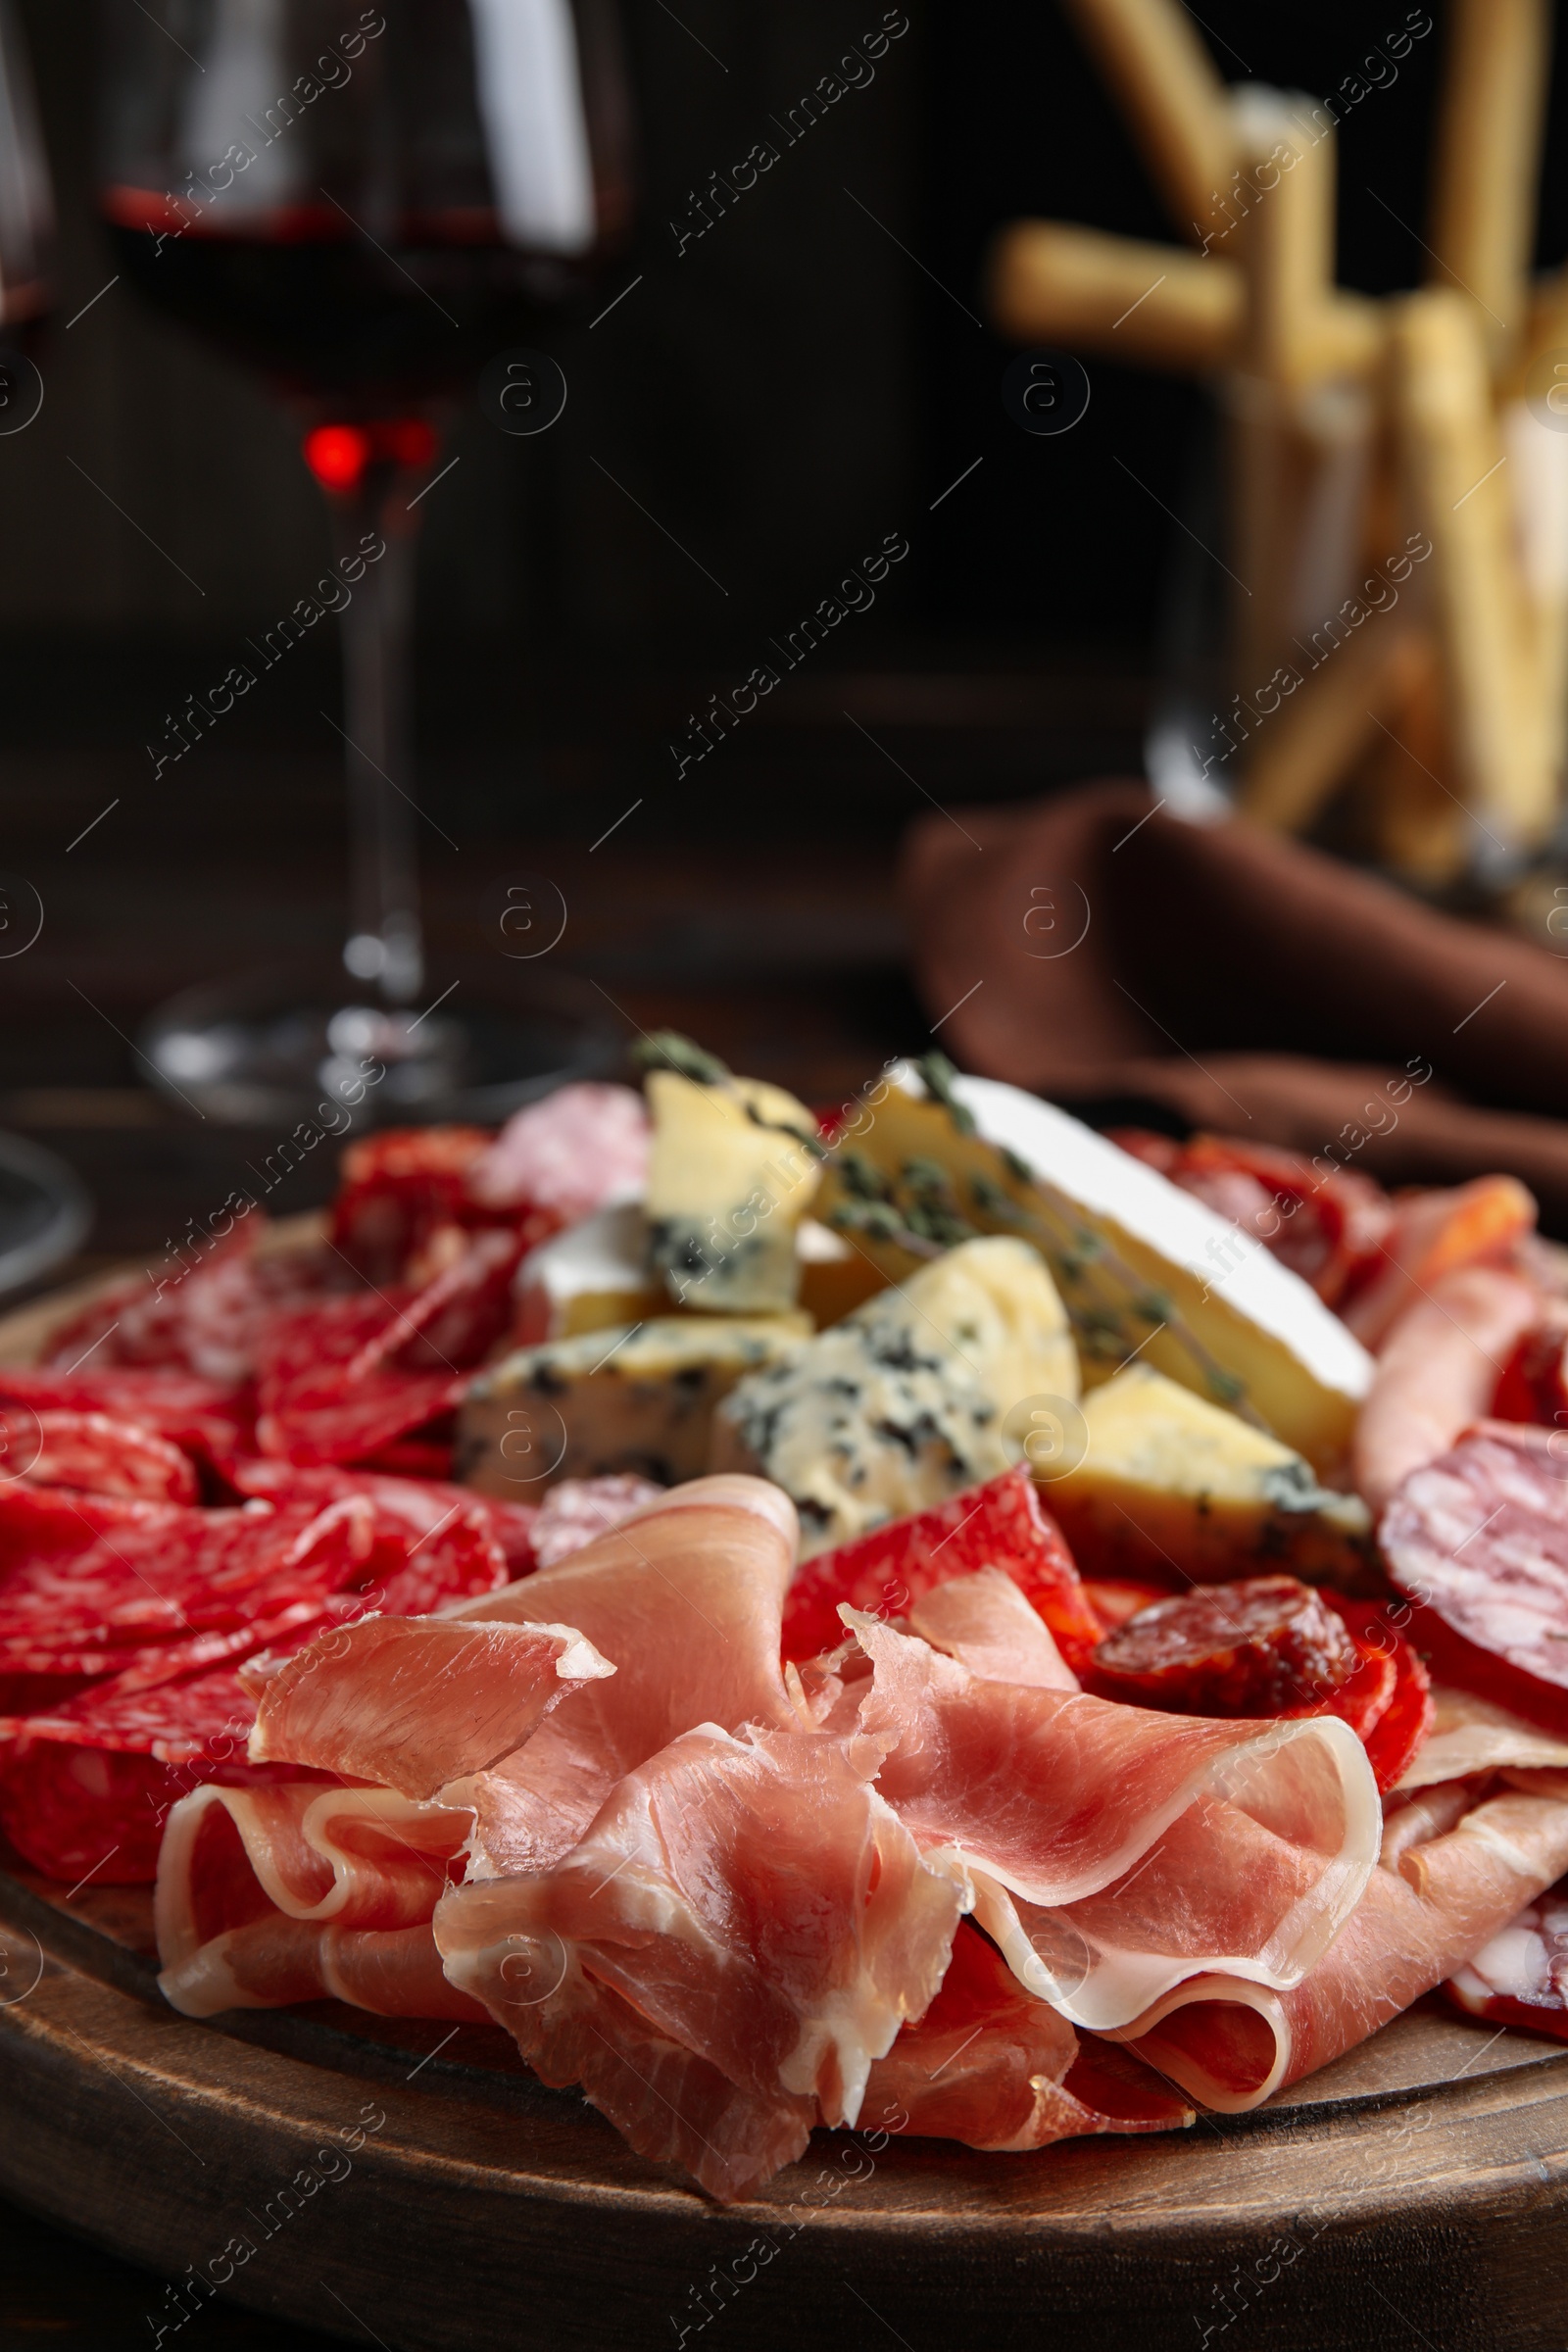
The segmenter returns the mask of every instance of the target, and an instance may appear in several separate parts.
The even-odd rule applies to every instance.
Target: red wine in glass
[[[503,351],[524,345],[596,289],[629,223],[628,113],[611,0],[417,0],[353,14],[338,0],[118,0],[109,20],[102,210],[122,275],[150,302],[263,376],[301,412],[304,455],[326,496],[339,559],[360,568],[343,619],[353,903],[343,963],[362,993],[330,1006],[237,1010],[217,997],[172,1007],[154,1021],[150,1054],[164,1081],[212,1115],[254,1118],[355,1073],[368,1052],[390,1068],[383,1112],[445,1109],[476,1078],[476,1045],[459,1012],[415,1013],[425,987],[408,717],[408,678],[417,495],[436,470],[440,410]]]

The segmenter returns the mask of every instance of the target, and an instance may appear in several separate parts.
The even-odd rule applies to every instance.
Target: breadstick
[[[1280,830],[1299,831],[1308,826],[1377,734],[1377,721],[1402,707],[1417,674],[1420,658],[1418,633],[1402,621],[1373,612],[1354,634],[1336,644],[1273,715],[1264,719],[1250,743],[1239,798],[1241,809],[1256,821]]]
[[[1127,116],[1144,158],[1175,222],[1195,242],[1203,243],[1216,198],[1230,178],[1236,160],[1226,89],[1190,19],[1175,0],[1064,0],[1065,8]]]
[[[989,266],[988,309],[1002,331],[1020,342],[1051,341],[1130,363],[1197,374],[1212,373],[1239,361],[1246,295],[1239,262],[1192,257],[1178,248],[1140,242],[1062,223],[1028,220],[1012,223],[998,237]],[[1386,335],[1381,306],[1362,297],[1336,292],[1297,344],[1297,357],[1308,379],[1333,374],[1369,375],[1381,359]]]
[[[1450,0],[1446,56],[1435,152],[1431,242],[1436,257],[1431,282],[1465,290],[1483,311],[1489,352],[1495,366],[1507,364],[1525,331],[1547,81],[1549,31],[1547,0]]]
[[[1506,461],[1492,405],[1481,314],[1466,295],[1435,288],[1397,301],[1393,338],[1396,406],[1414,514],[1433,544],[1432,586],[1459,787],[1472,813],[1512,853],[1537,846],[1549,831],[1554,813],[1554,780],[1545,753],[1529,616],[1512,549],[1508,494],[1497,477]]]

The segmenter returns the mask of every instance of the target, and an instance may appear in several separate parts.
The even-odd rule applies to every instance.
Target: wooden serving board
[[[1370,2342],[1480,2352],[1559,2352],[1568,2324],[1568,2046],[1418,2004],[1364,2045],[1247,2118],[1202,2118],[1189,2133],[1071,2140],[1028,2156],[978,2155],[942,2142],[825,2132],[758,2198],[725,2210],[635,2155],[579,2097],[539,2087],[498,2029],[377,2020],[331,2002],[194,2023],[169,2010],[156,1989],[149,1890],[54,1887],[14,1862],[0,1877],[0,2191],[185,2287],[149,2293],[149,2342],[202,2309],[211,2292],[393,2352],[485,2352],[520,2344],[595,2352],[721,2340],[764,2352],[827,2336],[922,2352],[1071,2345],[1073,2352],[1148,2352],[1152,2343],[1359,2352]],[[66,1300],[0,1322],[0,1362],[25,1359]]]

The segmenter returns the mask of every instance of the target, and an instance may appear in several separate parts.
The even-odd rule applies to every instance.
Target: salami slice
[[[1406,1477],[1386,1509],[1378,1534],[1390,1576],[1415,1605],[1409,1634],[1430,1656],[1441,1681],[1494,1700],[1545,1728],[1568,1736],[1568,1434],[1509,1423],[1484,1422],[1467,1432],[1449,1451]]]
[[[190,1457],[167,1439],[125,1420],[102,1412],[47,1407],[40,1411],[25,1402],[12,1401],[0,1407],[0,1459],[17,1464],[35,1483],[152,1501],[194,1502],[199,1490]]]
[[[439,1229],[461,1225],[468,1208],[467,1174],[493,1142],[488,1131],[477,1127],[447,1126],[417,1129],[387,1129],[351,1145],[342,1156],[340,1189],[333,1208],[332,1242],[367,1281],[384,1287],[403,1281],[416,1254]]]
[[[1522,1911],[1447,1981],[1443,1989],[1456,2006],[1473,2015],[1568,2040],[1568,1883],[1559,1882]]]
[[[100,1540],[134,1530],[148,1530],[176,1523],[183,1517],[185,1506],[35,1486],[24,1478],[0,1484],[0,1573],[33,1562],[71,1557],[91,1549]]]
[[[0,1367],[0,1405],[26,1405],[38,1412],[50,1409],[105,1414],[167,1440],[196,1460],[217,1468],[254,1446],[254,1417],[242,1388],[207,1380],[172,1367],[110,1367],[72,1373]]]
[[[390,1614],[415,1616],[429,1613],[451,1601],[497,1590],[535,1565],[529,1539],[533,1510],[520,1531],[511,1525],[510,1507],[450,1484],[391,1477],[361,1469],[261,1461],[240,1466],[235,1476],[243,1491],[281,1503],[319,1505],[349,1496],[360,1496],[373,1515],[373,1544],[366,1569],[355,1581],[364,1605]]]
[[[1287,1575],[1271,1575],[1160,1599],[1101,1641],[1094,1654],[1091,1683],[1105,1696],[1183,1713],[1228,1717],[1274,1715],[1315,1703],[1348,1683],[1361,1661],[1349,1632],[1317,1591]]]
[[[547,1211],[562,1225],[575,1223],[612,1203],[640,1198],[647,1183],[650,1127],[642,1097],[627,1086],[586,1082],[563,1087],[547,1099],[514,1113],[494,1143],[472,1165],[467,1181],[470,1197],[493,1207]]]
[[[538,1511],[531,1538],[538,1567],[552,1567],[622,1521],[643,1504],[656,1500],[664,1490],[632,1473],[578,1480],[564,1480],[550,1489]]]
[[[322,1293],[342,1266],[316,1252],[278,1253],[259,1260],[255,1249],[266,1219],[253,1209],[222,1239],[170,1254],[159,1271],[116,1285],[51,1336],[46,1360],[50,1368],[104,1370],[112,1366],[169,1366],[220,1384],[236,1385],[253,1375],[260,1337],[276,1313],[295,1310]]]
[[[957,1494],[936,1508],[891,1524],[812,1559],[799,1573],[786,1599],[783,1658],[800,1663],[837,1645],[843,1635],[839,1604],[889,1617],[902,1615],[911,1599],[945,1582],[992,1565],[1006,1572],[1044,1619],[1068,1666],[1076,1672],[1092,1655],[1102,1635],[1064,1540],[1040,1499],[1027,1466],[1019,1464],[982,1487]]]

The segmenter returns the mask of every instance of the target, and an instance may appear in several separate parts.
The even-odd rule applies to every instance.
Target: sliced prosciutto
[[[779,1666],[779,1622],[795,1550],[795,1510],[782,1491],[758,1478],[720,1475],[678,1487],[562,1563],[451,1614],[493,1622],[570,1625],[617,1666],[613,1679],[588,1686],[542,1725],[525,1751],[464,1787],[460,1796],[476,1810],[470,1877],[545,1868],[569,1851],[622,1777],[695,1726],[797,1728],[800,1720]]]
[[[921,2019],[903,2028],[890,2052],[871,2067],[861,2113],[867,2128],[896,2114],[902,2132],[953,2139],[985,2150],[1021,2151],[1085,2133],[1181,2129],[1194,2122],[1194,2109],[1152,2074],[1102,2042],[1081,2043],[1071,2025],[1050,2004],[1024,1991],[994,1946],[968,1923],[959,1925],[943,1985]]]
[[[323,1787],[316,1783],[261,1788],[199,1788],[172,1808],[160,1855],[155,1905],[162,1990],[174,2008],[195,2017],[334,1995],[387,2015],[475,2015],[444,1982],[427,1925],[453,1869],[459,1868],[468,1821],[464,1813],[409,1800],[386,1788]]]
[[[410,1798],[432,1799],[446,1783],[492,1766],[527,1741],[551,1710],[585,1683],[611,1676],[616,1670],[570,1627],[375,1617],[318,1636],[294,1656],[242,1677],[259,1701],[250,1743],[251,1761],[299,1763],[390,1788]]]
[[[1354,2046],[1480,1951],[1568,1868],[1568,1801],[1516,1791],[1477,1804],[1447,1833],[1403,1850],[1395,1869],[1376,1868],[1347,1926],[1306,1980],[1284,1991],[1219,1975],[1195,1977],[1162,1996],[1119,2037],[1204,2104],[1223,2112],[1243,2112]]]
[[[1011,1579],[999,1569],[987,1568],[937,1587],[911,1605],[908,1623],[929,1644],[953,1657],[979,1679],[1074,1691],[1080,1687],[1046,1625]]]
[[[1383,1820],[1367,1755],[1346,1724],[1328,1715],[1266,1723],[1167,1715],[1072,1692],[983,1680],[917,1638],[845,1611],[873,1668],[873,1688],[859,1709],[859,1737],[885,1750],[877,1785],[925,1850],[960,1856],[976,1886],[976,1914],[1025,1986],[1088,2028],[1122,2027],[1183,1977],[1217,1967],[1279,1988],[1296,1984],[1318,1962],[1357,1902],[1376,1861]]]
[[[804,1733],[750,1730],[740,1739],[709,1725],[685,1734],[621,1782],[582,1841],[550,1871],[458,1886],[440,1901],[433,1928],[450,1978],[511,2031],[531,2067],[549,2084],[578,2082],[644,2156],[679,2163],[719,2199],[740,2197],[805,2145],[812,2120],[854,2126],[873,2062],[886,2055],[905,2020],[921,2016],[941,1984],[969,1890],[961,1867],[927,1856],[870,1782],[855,1741]],[[699,2088],[718,2074],[753,2103],[756,2125],[742,2146],[715,2149],[687,2123],[677,2063],[653,2100],[637,2068],[640,2039],[649,2028],[696,2060]],[[621,2034],[628,2006],[637,2018],[629,2041]]]

